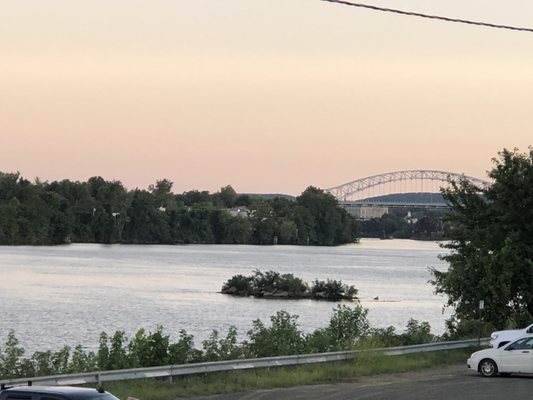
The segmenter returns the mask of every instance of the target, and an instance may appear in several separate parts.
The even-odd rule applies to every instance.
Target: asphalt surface
[[[433,400],[464,399],[472,400],[503,399],[507,400],[516,399],[527,399],[533,397],[533,376],[519,376],[488,378],[484,378],[468,370],[465,364],[446,368],[396,374],[390,374],[359,378],[349,382],[303,386],[282,389],[264,390],[226,395],[199,397],[194,400],[273,400],[278,399],[315,400],[381,399],[408,400],[429,399]]]

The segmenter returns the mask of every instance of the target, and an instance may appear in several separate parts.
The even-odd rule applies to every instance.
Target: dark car
[[[0,391],[0,400],[118,400],[118,398],[107,392],[101,389],[96,389],[76,387],[58,386],[22,386],[18,387],[8,388]]]

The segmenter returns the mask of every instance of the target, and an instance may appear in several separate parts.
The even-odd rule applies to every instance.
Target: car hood
[[[499,349],[495,349],[489,348],[490,349],[485,349],[475,352],[471,355],[471,358],[477,358],[494,357],[500,353],[500,351]]]
[[[492,333],[491,336],[496,335],[500,336],[505,335],[507,335],[520,333],[524,330],[518,329],[514,329],[516,330],[507,330],[497,331]]]

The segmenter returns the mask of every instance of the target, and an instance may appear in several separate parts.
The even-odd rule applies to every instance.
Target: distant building
[[[407,214],[404,218],[405,221],[409,224],[416,224],[418,221],[418,219],[412,216],[410,211],[409,210]]]
[[[350,204],[343,205],[343,206],[349,214],[358,219],[364,220],[368,220],[377,218],[381,218],[381,217],[389,212],[388,207],[378,206],[366,206]]]
[[[238,217],[247,218],[249,217],[250,211],[247,207],[243,206],[237,206],[239,207],[234,207],[230,209],[227,210],[230,215],[234,217]]]

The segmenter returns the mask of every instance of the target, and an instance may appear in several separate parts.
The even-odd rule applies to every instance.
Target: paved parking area
[[[263,390],[228,395],[224,395],[195,398],[197,400],[273,400],[281,399],[307,400],[346,400],[350,399],[365,400],[391,399],[398,400],[420,400],[424,399],[439,400],[460,399],[477,400],[506,399],[504,400],[532,398],[533,389],[533,376],[516,376],[505,378],[483,378],[469,371],[464,364],[445,368],[406,373],[381,375],[356,379],[351,382],[304,386],[283,389]]]

